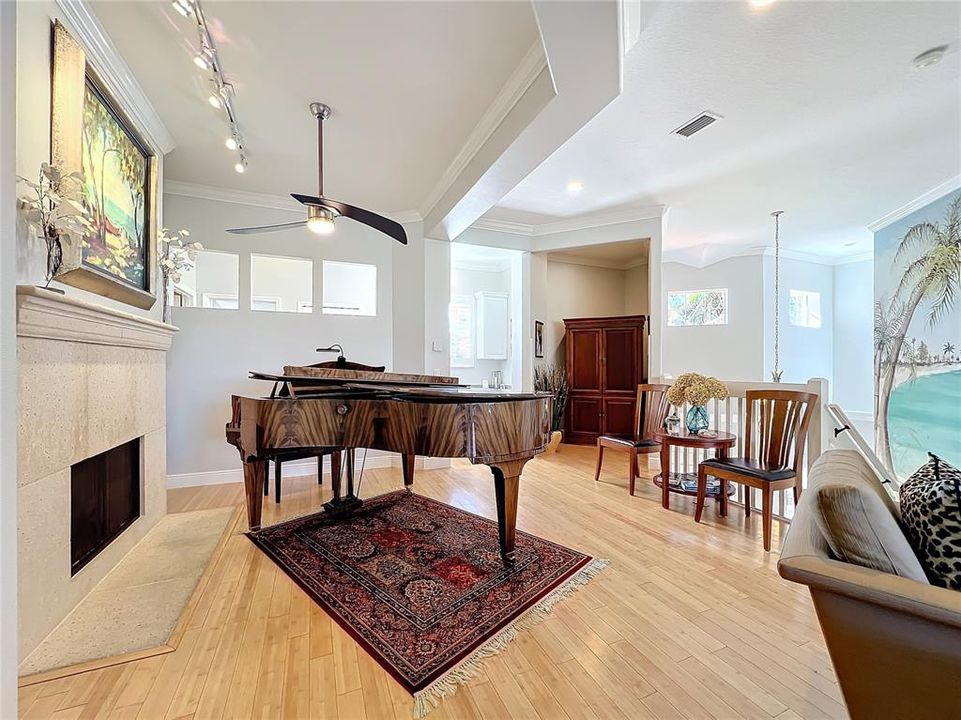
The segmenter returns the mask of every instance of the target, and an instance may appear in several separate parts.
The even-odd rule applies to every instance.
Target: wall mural
[[[874,326],[876,451],[883,462],[901,478],[907,477],[926,461],[929,450],[957,467],[961,461],[961,190],[933,202],[875,233],[875,311]]]

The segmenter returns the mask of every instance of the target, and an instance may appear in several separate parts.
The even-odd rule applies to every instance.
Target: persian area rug
[[[250,534],[251,539],[332,616],[334,620],[415,697],[414,715],[419,718],[479,670],[480,661],[500,650],[515,637],[517,630],[544,617],[558,600],[598,573],[608,563],[518,530],[515,566],[507,570],[500,560],[497,523],[436,501],[402,490],[366,500],[361,510],[349,517],[333,518],[321,513],[299,518]]]

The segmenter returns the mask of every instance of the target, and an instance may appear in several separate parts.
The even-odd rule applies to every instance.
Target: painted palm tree
[[[880,369],[876,420],[877,436],[877,453],[888,469],[894,471],[888,429],[888,408],[899,365],[905,346],[905,339],[919,304],[926,299],[929,303],[928,324],[934,326],[953,310],[961,293],[961,193],[949,203],[940,224],[925,221],[911,227],[900,242],[895,258],[895,263],[908,262],[895,295],[903,305],[898,326],[891,339],[889,351]]]
[[[874,370],[876,378],[880,378],[882,370],[891,355],[891,349],[901,321],[903,311],[896,301],[889,303],[882,297],[874,306]],[[875,417],[879,417],[879,394],[880,384],[878,383],[875,389],[875,402],[874,413]]]
[[[955,346],[951,342],[947,342],[942,346],[942,351],[944,358],[946,362],[951,362],[954,358],[956,351]]]

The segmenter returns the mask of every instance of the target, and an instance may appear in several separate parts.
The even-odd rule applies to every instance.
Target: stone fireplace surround
[[[20,662],[62,621],[79,602],[166,513],[166,354],[176,328],[160,322],[31,286],[17,287],[18,421],[18,504],[19,658]],[[142,516],[71,578],[70,527],[70,467],[75,463],[142,435]]]

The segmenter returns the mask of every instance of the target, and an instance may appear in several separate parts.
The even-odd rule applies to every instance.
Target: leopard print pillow
[[[900,487],[900,505],[903,525],[921,563],[933,584],[956,590],[961,590],[961,472],[936,456],[929,453],[931,460],[919,469]]]

